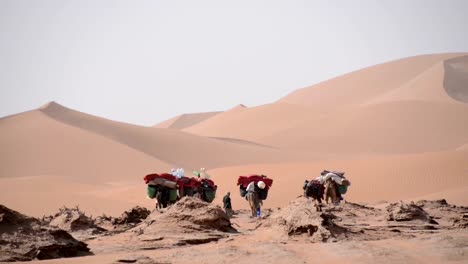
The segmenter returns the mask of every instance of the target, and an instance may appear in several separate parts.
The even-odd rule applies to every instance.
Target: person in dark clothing
[[[227,216],[230,218],[232,217],[232,207],[231,203],[230,192],[226,192],[228,193],[223,197],[223,207],[225,211]]]

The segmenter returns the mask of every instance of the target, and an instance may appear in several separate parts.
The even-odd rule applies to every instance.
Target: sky
[[[37,108],[51,100],[70,108],[114,120],[149,126],[184,113],[206,112],[227,110],[239,104],[251,107],[273,102],[293,91],[361,68],[396,59],[423,54],[468,51],[468,1],[440,0],[300,1],[293,0],[275,1],[236,0],[136,1],[61,0],[47,1],[0,0],[0,117]]]

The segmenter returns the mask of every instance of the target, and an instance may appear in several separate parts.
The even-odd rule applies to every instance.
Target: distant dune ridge
[[[184,114],[183,114],[160,123],[154,126],[154,127],[159,128],[163,128],[178,129],[180,130],[194,125],[205,120],[214,116],[220,113],[221,112],[208,112],[204,113]]]
[[[303,180],[316,177],[322,169],[345,170],[352,183],[347,198],[367,202],[406,199],[414,197],[453,198],[452,203],[468,204],[467,181],[468,165],[468,53],[451,53],[410,57],[369,67],[308,87],[296,90],[275,102],[255,107],[237,106],[222,112],[212,112],[180,115],[151,127],[144,127],[105,119],[67,108],[53,101],[35,110],[0,118],[0,184],[3,189],[0,198],[8,207],[36,216],[53,212],[63,204],[71,206],[78,204],[88,212],[117,214],[133,205],[153,206],[154,201],[145,199],[145,186],[141,178],[147,173],[168,171],[171,167],[184,167],[187,173],[204,166],[219,186],[217,204],[226,191],[232,191],[234,207],[247,207],[246,203],[237,194],[236,177],[252,173],[264,173],[274,178],[275,182],[265,206],[281,206],[302,193],[301,186]],[[399,182],[398,188],[391,189],[385,182]],[[40,208],[31,200],[41,202]]]
[[[444,87],[447,93],[453,98],[459,101],[463,102],[468,103],[468,90],[467,86],[468,80],[468,55],[464,56],[458,57],[444,61],[445,72],[444,81]]]

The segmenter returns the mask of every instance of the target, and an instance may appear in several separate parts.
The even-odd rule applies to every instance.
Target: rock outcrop
[[[87,244],[77,240],[66,231],[54,227],[50,227],[47,223],[41,220],[23,215],[0,204],[0,261],[28,261],[36,259],[40,260],[45,259],[72,257],[91,254]]]

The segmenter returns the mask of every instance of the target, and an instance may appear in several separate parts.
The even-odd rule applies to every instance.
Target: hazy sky
[[[311,1],[256,1],[252,0],[174,1],[64,1],[42,1],[0,0],[0,117],[35,108],[52,100],[71,108],[111,119],[142,125],[151,125],[179,114],[186,113],[225,110],[241,103],[251,106],[272,102],[294,90],[367,66],[403,57],[429,53],[468,51],[468,1],[429,0]]]

